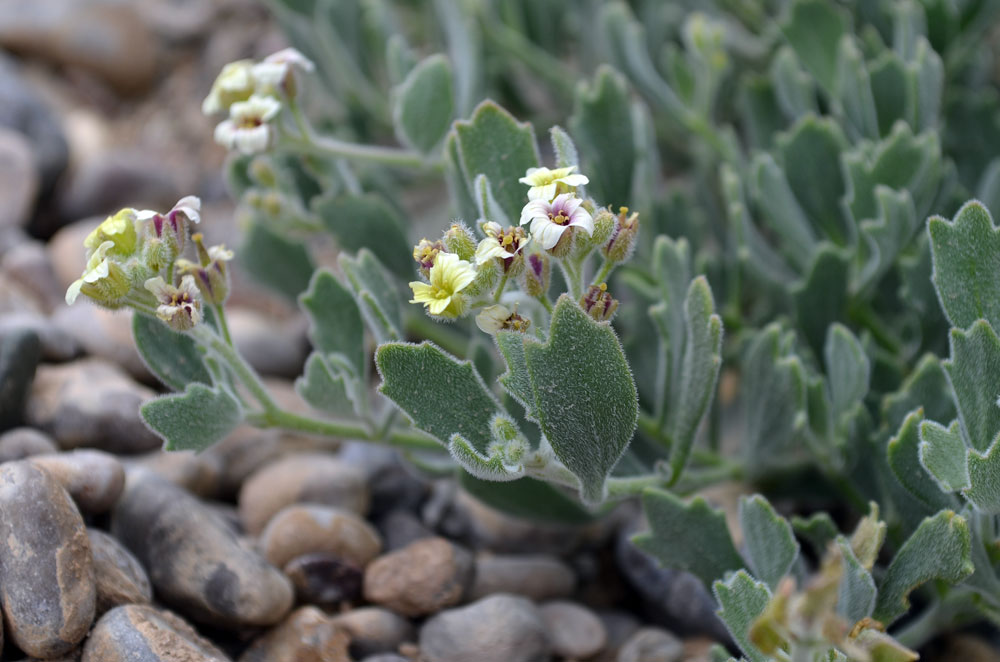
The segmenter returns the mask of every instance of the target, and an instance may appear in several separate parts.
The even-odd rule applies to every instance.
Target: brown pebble
[[[97,611],[98,617],[116,606],[127,604],[149,604],[152,599],[152,589],[147,573],[136,558],[122,545],[116,539],[100,530],[89,528],[87,532],[94,558],[97,595]]]
[[[99,619],[85,645],[81,662],[230,662],[226,655],[207,640],[203,638],[187,623],[176,614],[144,605],[125,605],[111,610]]]
[[[287,507],[274,516],[260,535],[259,546],[264,556],[275,566],[282,567],[294,558],[311,552],[325,552],[353,565],[363,568],[381,552],[382,542],[376,530],[358,516],[347,510],[312,504],[296,504]]]
[[[67,491],[74,500],[81,511],[91,514],[97,514],[105,512],[113,506],[123,490],[125,477],[124,470],[118,459],[112,455],[101,451],[89,449],[82,449],[69,452],[34,456],[29,461],[49,472]]]
[[[411,617],[430,614],[459,603],[466,593],[472,581],[474,570],[473,558],[468,551],[442,538],[429,538],[416,541],[404,548],[376,559],[366,569],[364,581],[364,596],[370,601]]]
[[[261,637],[239,658],[239,662],[274,662],[286,660],[297,662],[352,662],[348,652],[349,635],[321,611],[314,607],[306,606],[298,609],[290,614],[284,622],[273,628]]]
[[[414,640],[415,632],[411,623],[392,611],[378,607],[363,607],[340,614],[334,618],[334,622],[346,630],[350,637],[350,653],[357,658],[395,651],[405,642]]]
[[[607,642],[607,634],[601,620],[590,610],[576,603],[565,601],[553,601],[542,605],[539,609],[555,654],[566,658],[577,659],[589,658],[602,650]]]
[[[56,453],[59,449],[53,440],[46,434],[38,430],[26,426],[9,430],[0,435],[0,463],[19,460],[27,457],[50,453]]]

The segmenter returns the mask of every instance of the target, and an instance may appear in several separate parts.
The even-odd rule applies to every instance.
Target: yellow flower
[[[110,216],[89,234],[84,241],[84,246],[91,252],[96,251],[99,246],[108,241],[114,243],[110,251],[111,253],[127,256],[134,252],[137,242],[137,234],[135,226],[137,218],[135,209],[127,208],[121,210],[114,215]]]
[[[423,303],[431,314],[449,318],[459,317],[464,308],[464,299],[459,293],[473,281],[476,273],[471,264],[450,253],[439,253],[429,273],[430,284],[419,281],[409,282],[415,296],[409,303]]]
[[[108,252],[115,246],[111,240],[103,242],[95,248],[89,259],[85,270],[82,276],[71,284],[66,293],[65,298],[67,304],[73,304],[81,292],[98,303],[111,307],[118,305],[120,301],[131,289],[131,284],[121,265],[108,259]]]
[[[520,178],[519,182],[530,186],[528,193],[529,200],[543,200],[550,203],[559,194],[571,192],[577,187],[589,183],[589,179],[581,174],[573,174],[577,167],[576,165],[552,170],[545,167],[528,169],[525,177]]]

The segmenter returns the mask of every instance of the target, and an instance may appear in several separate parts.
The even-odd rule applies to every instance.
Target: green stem
[[[617,265],[615,262],[605,259],[600,270],[598,272],[594,277],[591,283],[593,285],[599,285],[603,282],[605,282]]]
[[[571,296],[575,300],[579,300],[582,295],[582,280],[577,266],[573,264],[567,259],[561,259],[559,264],[562,271]]]
[[[495,293],[494,298],[494,303],[499,303],[499,302],[510,277],[510,271],[505,271],[503,276]]]
[[[554,312],[553,305],[549,298],[547,294],[543,294],[535,298],[540,302],[550,315]]]
[[[226,316],[224,306],[221,304],[216,304],[213,307],[222,337],[228,345],[233,346],[233,343]]]
[[[277,412],[282,411],[280,407],[252,368],[234,347],[228,344],[204,323],[195,327],[191,333],[200,343],[208,347],[222,358],[264,410],[265,413]]]
[[[317,419],[279,409],[271,411],[265,411],[248,417],[248,421],[261,428],[279,428],[287,430],[340,438],[387,444],[396,447],[412,450],[443,450],[442,444],[432,438],[419,432],[411,430],[398,430],[374,431],[364,423]]]
[[[427,164],[419,154],[408,150],[381,146],[356,144],[326,136],[313,135],[307,139],[289,138],[288,142],[305,152],[315,154],[364,161],[392,166],[417,169],[422,168],[426,165],[433,165],[437,170],[442,168],[442,164]]]

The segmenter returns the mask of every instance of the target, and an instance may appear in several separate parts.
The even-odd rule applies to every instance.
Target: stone
[[[314,607],[305,606],[296,610],[289,615],[284,622],[272,629],[255,641],[247,651],[239,658],[239,662],[275,662],[281,660],[300,662],[352,662],[348,652],[349,635],[343,629],[336,625],[332,619]]]
[[[81,352],[81,348],[76,339],[68,332],[56,324],[52,319],[40,312],[28,311],[0,312],[0,342],[9,335],[19,333],[27,329],[38,335],[41,345],[41,355],[43,360],[49,362],[66,362],[78,356]]]
[[[0,341],[0,432],[21,425],[41,354],[40,340],[34,332],[28,329],[19,329],[6,334]]]
[[[48,242],[46,247],[59,284],[64,293],[71,283],[81,276],[86,267],[86,250],[83,243],[87,236],[104,220],[106,216],[96,216],[71,223],[59,229]],[[77,303],[71,309],[81,304]]]
[[[386,551],[392,551],[404,547],[415,541],[423,538],[434,537],[435,533],[425,526],[416,515],[407,510],[396,509],[388,512],[376,520],[375,524],[382,536]]]
[[[240,307],[229,307],[227,311],[227,317],[234,344],[250,365],[263,375],[293,378],[301,374],[304,363],[309,351],[309,346],[306,335],[307,324],[301,316],[295,315],[287,319],[275,319],[252,309]]]
[[[64,217],[76,219],[92,216],[104,216],[112,214],[125,207],[168,211],[183,194],[174,175],[156,159],[150,159],[148,154],[134,149],[112,149],[96,154],[82,166],[74,170],[61,199],[60,210]]]
[[[147,469],[198,496],[208,498],[216,496],[218,479],[220,468],[213,458],[191,451],[169,451],[158,450],[135,458],[131,464]]]
[[[581,605],[567,601],[553,601],[540,605],[539,609],[555,654],[566,658],[579,659],[589,658],[603,650],[607,643],[607,633],[601,620],[595,613]]]
[[[0,434],[0,463],[18,460],[37,455],[58,452],[58,447],[52,439],[44,433],[29,427],[17,427]]]
[[[361,515],[366,514],[369,504],[369,492],[362,476],[358,475],[357,471],[327,454],[308,453],[290,455],[261,467],[244,482],[239,497],[239,510],[246,531],[253,535],[259,534],[274,515],[286,506],[296,503],[314,503],[343,508]]]
[[[556,557],[547,555],[479,555],[476,559],[476,571],[469,598],[475,600],[496,593],[506,593],[519,595],[538,601],[570,597],[576,584],[575,574],[569,566]]]
[[[8,0],[5,9],[5,19],[0,25],[0,46],[13,52],[44,59],[54,64],[88,71],[123,92],[135,92],[146,88],[152,81],[158,68],[159,46],[130,3],[123,3],[112,0],[49,0],[45,2],[30,0]]]
[[[36,301],[40,302],[45,312],[49,313],[66,305],[64,298],[66,289],[60,282],[53,267],[47,249],[43,243],[35,240],[25,240],[15,245],[0,258],[0,273],[6,279],[14,281],[33,294]],[[0,128],[0,137],[4,133]]]
[[[85,297],[81,297],[71,306],[60,306],[52,316],[52,322],[57,329],[68,336],[90,356],[103,359],[115,364],[135,379],[145,383],[152,383],[156,381],[138,353],[132,333],[132,312],[128,310],[109,310],[99,307]]]
[[[395,651],[404,643],[414,640],[415,631],[411,623],[394,612],[378,607],[363,607],[334,616],[334,622],[348,633],[350,640],[350,654],[356,658]]]
[[[601,620],[607,634],[607,642],[603,651],[594,658],[594,662],[616,662],[620,649],[641,626],[639,620],[631,613],[617,609],[598,610],[598,616]]]
[[[316,504],[294,504],[283,509],[271,519],[260,536],[259,547],[265,558],[275,566],[282,567],[296,557],[313,552],[324,552],[362,569],[381,552],[382,544],[379,535],[373,527],[350,511]]]
[[[149,604],[152,600],[152,587],[146,571],[135,557],[120,543],[113,537],[100,530],[88,528],[87,533],[94,560],[97,601],[96,611],[98,616],[120,605],[133,604]]]
[[[68,452],[35,456],[28,461],[46,470],[62,485],[74,500],[81,511],[88,514],[99,514],[107,511],[113,506],[124,488],[125,473],[121,463],[116,457],[102,451],[87,449],[80,449]]]
[[[380,654],[363,658],[362,662],[411,662],[410,658],[390,653],[388,654]]]
[[[355,603],[361,596],[363,579],[363,573],[357,566],[344,562],[334,555],[320,552],[307,554],[294,558],[285,565],[283,570],[292,582],[296,592],[297,599],[302,603],[333,607],[345,602]]]
[[[521,597],[498,594],[483,599],[461,608],[446,610],[429,619],[421,629],[419,641],[422,656],[429,662],[466,662],[473,659],[479,662],[549,662],[551,647],[539,610],[531,601]]]
[[[416,541],[404,548],[380,557],[369,564],[365,571],[364,584],[364,595],[367,600],[411,617],[431,614],[461,602],[473,580],[474,564],[472,555],[467,551],[443,538],[428,538]]]
[[[34,206],[40,183],[33,156],[30,142],[21,134],[13,130],[0,127],[0,227],[24,227],[28,225]]]
[[[84,446],[125,454],[149,451],[162,445],[161,439],[146,427],[140,416],[139,406],[156,395],[153,391],[137,383],[113,364],[99,359],[85,359],[66,364],[41,366],[34,381],[26,408],[26,418],[28,423],[50,434],[62,448],[69,449]]]
[[[200,0],[150,0],[137,5],[140,15],[151,30],[163,38],[179,42],[205,36],[212,26],[218,26],[214,22],[222,4]]]
[[[219,468],[219,474],[216,479],[216,493],[219,498],[235,499],[247,477],[265,465],[279,457],[285,451],[284,434],[277,430],[260,430],[247,425],[241,425],[224,438],[201,453],[203,458]]]
[[[653,627],[644,627],[635,632],[621,648],[618,655],[617,662],[679,662],[682,658],[684,651],[683,641],[668,631]]]
[[[50,191],[66,167],[69,154],[68,145],[57,115],[51,110],[21,74],[15,60],[0,53],[0,126],[18,132],[30,141],[34,163],[41,177],[41,187],[44,192]],[[43,234],[49,236],[51,231]]]
[[[149,471],[136,470],[128,473],[125,490],[112,514],[111,532],[136,556],[148,572],[158,598],[195,620],[228,628],[272,625],[281,621],[293,604],[293,589],[288,579],[256,553],[242,544],[235,533],[191,494]]]
[[[419,513],[419,506],[425,499],[429,491],[429,481],[414,470],[413,466],[402,460],[398,452],[392,448],[364,442],[345,441],[338,454],[338,459],[359,469],[364,472],[371,494],[371,502],[370,514],[377,518],[393,511],[411,511],[415,514]],[[392,548],[401,546],[387,543]],[[388,533],[383,530],[384,536]]]
[[[54,657],[68,653],[84,638],[94,618],[96,598],[93,557],[82,517],[63,487],[50,474],[24,460],[0,464],[0,560],[0,603],[5,617],[6,635],[25,653],[41,658]]]
[[[202,637],[185,621],[171,612],[144,605],[124,605],[113,609],[100,618],[84,646],[81,662],[230,662],[229,658],[211,643]]]

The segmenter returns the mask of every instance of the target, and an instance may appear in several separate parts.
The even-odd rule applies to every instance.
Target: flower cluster
[[[599,247],[606,264],[598,278],[604,279],[614,266],[630,258],[638,231],[638,215],[623,207],[617,216],[606,209],[595,210],[595,204],[582,196],[582,188],[590,179],[576,171],[576,165],[557,169],[531,168],[519,181],[529,186],[528,201],[522,210],[518,225],[505,228],[495,221],[482,221],[477,225],[482,234],[478,242],[466,225],[454,222],[439,240],[422,239],[414,248],[413,255],[422,279],[410,283],[414,296],[410,303],[422,303],[433,318],[453,320],[477,309],[476,324],[486,333],[494,334],[502,330],[526,332],[532,321],[518,313],[518,298],[537,301],[547,308],[551,306],[548,293],[553,261],[561,267],[569,289],[585,311],[598,321],[606,321],[612,318],[618,306],[603,281],[587,287],[583,281],[587,260]],[[507,304],[503,302],[506,286],[514,281],[518,284],[521,294],[508,293]]]
[[[260,153],[272,147],[277,138],[276,122],[286,102],[295,100],[298,93],[296,71],[311,72],[315,65],[295,49],[289,48],[269,56],[262,61],[242,60],[227,64],[214,82],[210,93],[203,103],[202,110],[207,115],[228,112],[229,117],[216,126],[215,141],[229,149],[246,154]]]
[[[87,251],[86,271],[66,291],[66,302],[71,305],[82,294],[102,306],[114,309],[129,307],[154,315],[176,331],[186,331],[195,327],[203,318],[202,305],[220,305],[229,294],[229,276],[226,264],[234,255],[222,246],[205,247],[200,234],[189,235],[191,226],[200,222],[200,199],[190,196],[181,200],[167,213],[126,208],[107,218],[83,241]],[[198,260],[194,262],[181,257],[190,242],[194,244]]]

